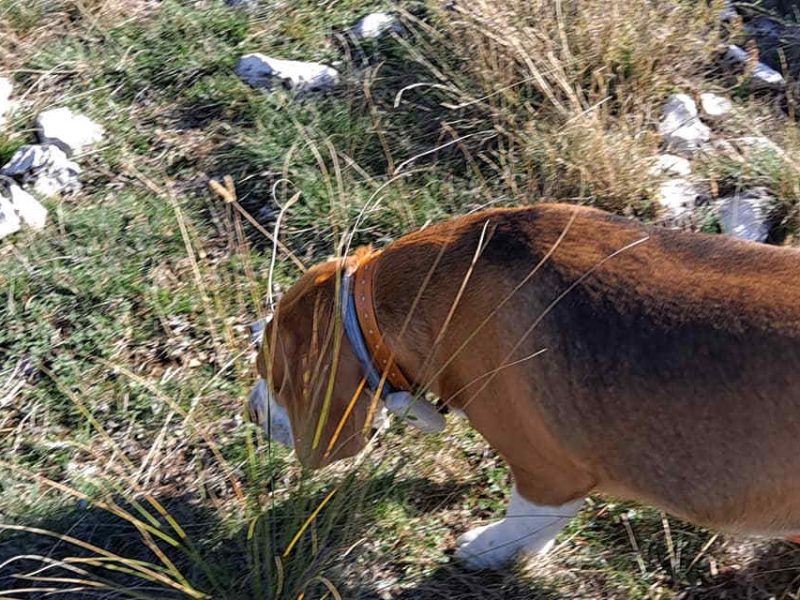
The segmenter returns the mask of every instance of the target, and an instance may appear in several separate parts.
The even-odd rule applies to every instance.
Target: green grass
[[[81,194],[47,201],[50,221],[44,233],[22,232],[0,244],[0,513],[0,535],[0,589],[105,585],[107,597],[320,598],[663,598],[685,593],[687,598],[797,596],[797,553],[789,546],[719,538],[642,507],[594,498],[564,533],[554,558],[488,575],[466,573],[449,558],[457,533],[500,515],[508,492],[509,474],[501,460],[464,423],[450,423],[444,435],[426,437],[394,426],[357,468],[345,463],[318,473],[305,473],[286,451],[270,445],[242,417],[242,405],[254,376],[247,324],[264,314],[272,243],[234,207],[208,189],[207,178],[233,177],[240,207],[271,233],[276,213],[287,206],[280,238],[306,266],[335,253],[345,231],[361,216],[354,242],[381,245],[426,223],[487,206],[560,198],[653,218],[649,194],[656,184],[641,167],[658,149],[651,127],[658,102],[676,86],[702,86],[708,42],[695,36],[706,27],[704,8],[641,12],[653,32],[653,43],[625,24],[636,2],[604,20],[600,39],[589,26],[596,12],[574,13],[565,43],[547,4],[508,3],[506,44],[489,39],[488,3],[450,13],[424,1],[400,4],[407,35],[356,46],[344,33],[349,24],[382,2],[276,3],[241,12],[216,1],[0,1],[0,68],[10,72],[25,102],[0,137],[0,160],[33,139],[33,118],[44,107],[67,105],[100,121],[109,133],[98,149],[79,159],[85,170]],[[232,73],[237,57],[252,50],[287,58],[342,61],[343,84],[331,93],[299,99],[282,90],[266,93],[248,88]],[[797,172],[785,168],[798,154],[794,124],[777,125],[786,155],[740,165],[716,161],[703,168],[725,188],[758,183],[777,191],[789,229],[796,221]],[[551,49],[573,91],[564,88],[531,37],[512,44],[519,23],[533,23],[560,45]],[[287,288],[300,271],[283,253],[276,263],[276,287]],[[683,40],[698,56],[677,66],[664,61]],[[748,99],[740,109],[776,118],[759,99]],[[38,572],[50,558],[61,565]]]

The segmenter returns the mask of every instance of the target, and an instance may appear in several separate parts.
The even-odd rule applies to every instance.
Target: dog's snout
[[[266,434],[272,439],[289,447],[293,447],[293,439],[289,417],[285,409],[276,402],[269,390],[267,382],[261,378],[251,392],[248,401],[248,412],[251,420],[262,427]]]
[[[267,389],[266,382],[261,378],[251,391],[248,399],[247,408],[247,412],[251,422],[261,425],[268,419],[267,394]]]

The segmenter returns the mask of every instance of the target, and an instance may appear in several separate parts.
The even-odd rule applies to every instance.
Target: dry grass
[[[716,18],[723,2],[697,3],[612,0],[608,2],[458,2],[452,12],[440,12],[445,47],[457,58],[459,69],[439,69],[455,96],[453,105],[476,107],[490,122],[498,137],[494,149],[481,158],[491,167],[509,171],[500,176],[512,190],[517,201],[529,201],[531,197],[571,198],[620,212],[647,212],[653,183],[641,174],[658,149],[659,141],[652,131],[665,95],[675,89],[692,89],[712,67],[721,40]]]

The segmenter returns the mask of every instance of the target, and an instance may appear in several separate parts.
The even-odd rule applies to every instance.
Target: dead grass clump
[[[646,173],[658,144],[657,137],[649,132],[644,122],[629,124],[616,122],[613,130],[608,129],[610,119],[605,111],[601,109],[595,112],[585,114],[563,127],[548,130],[537,127],[535,123],[530,124],[527,144],[522,148],[526,160],[535,160],[534,174],[538,189],[534,190],[534,197],[555,198],[593,204],[603,209],[619,213],[650,217],[654,216],[650,199],[655,181]]]
[[[498,2],[475,0],[439,14],[446,32],[446,43],[459,68],[438,70],[453,74],[450,83],[458,92],[460,106],[468,105],[482,109],[503,139],[497,149],[495,162],[527,163],[539,181],[538,192],[549,197],[578,198],[618,211],[630,204],[648,198],[650,185],[640,167],[657,151],[658,137],[650,134],[665,95],[677,87],[687,88],[710,67],[720,42],[716,19],[722,3],[660,2],[649,0],[618,0],[570,3],[546,0]]]

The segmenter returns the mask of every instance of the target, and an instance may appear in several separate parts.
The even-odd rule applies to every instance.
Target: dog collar
[[[373,290],[374,264],[366,261],[353,272],[344,272],[341,284],[341,310],[345,333],[365,375],[367,385],[373,390],[378,390],[384,408],[424,432],[433,433],[442,431],[445,426],[444,416],[434,405],[415,395],[409,381],[396,364],[392,353],[382,336],[376,319]]]
[[[366,377],[368,386],[374,390],[380,389],[380,396],[385,399],[387,395],[400,391],[412,391],[412,386],[395,362],[393,354],[382,336],[378,325],[374,303],[373,287],[375,270],[373,261],[369,261],[357,267],[355,271],[343,274],[341,289],[341,306],[344,330]],[[385,381],[381,384],[385,371]]]

